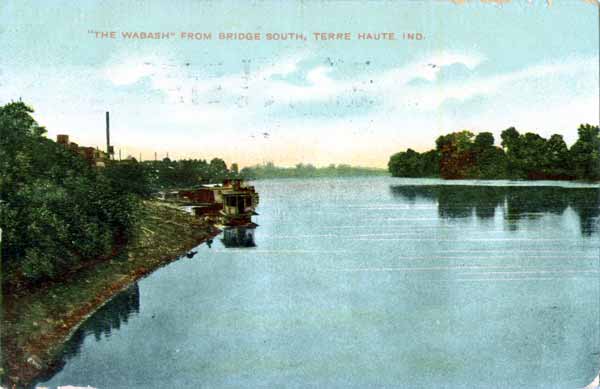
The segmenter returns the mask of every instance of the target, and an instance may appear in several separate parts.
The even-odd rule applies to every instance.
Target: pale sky
[[[111,111],[112,144],[123,153],[150,159],[167,153],[176,158],[221,158],[244,166],[271,161],[279,165],[347,163],[355,165],[385,167],[390,155],[409,147],[421,151],[433,148],[436,136],[457,130],[492,131],[498,140],[501,131],[511,126],[546,136],[560,132],[571,145],[579,123],[598,124],[599,89],[598,66],[598,7],[579,0],[555,0],[550,7],[542,0],[518,1],[503,5],[472,3],[459,5],[444,1],[274,1],[254,2],[232,1],[4,1],[0,2],[0,105],[19,98],[34,107],[37,121],[48,128],[49,138],[65,132],[78,144],[105,147],[104,111]],[[284,32],[305,33],[307,41],[218,41],[218,32]],[[368,32],[395,32],[397,41],[316,41],[312,32]],[[175,32],[176,36],[161,40],[129,40],[120,38],[124,31]],[[214,39],[192,41],[179,39],[179,32],[211,32]],[[403,32],[420,32],[426,39],[418,41],[400,40]],[[97,39],[90,31],[115,31],[117,39]]]

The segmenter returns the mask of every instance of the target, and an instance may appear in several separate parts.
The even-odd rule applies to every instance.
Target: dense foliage
[[[39,126],[31,115],[32,109],[21,102],[14,102],[0,107],[0,225],[2,231],[2,275],[3,283],[9,276],[13,282],[32,283],[53,278],[69,270],[80,267],[87,261],[110,256],[118,245],[130,239],[141,196],[148,193],[138,178],[132,180],[126,179],[135,175],[135,166],[108,167],[104,169],[95,168],[80,155],[46,138],[44,128]],[[137,191],[131,191],[132,186],[138,186]]]
[[[20,100],[0,107],[0,226],[2,233],[1,253],[3,282],[31,284],[59,277],[69,271],[78,269],[91,261],[110,257],[132,237],[141,207],[141,200],[159,190],[194,186],[206,183],[220,182],[226,178],[239,177],[238,165],[233,163],[229,169],[223,159],[215,158],[208,162],[204,160],[170,160],[138,162],[132,158],[122,161],[105,160],[105,167],[97,167],[94,161],[87,159],[75,149],[57,143],[45,137],[46,130],[37,124],[31,115],[34,111]]]
[[[356,167],[341,164],[339,165],[330,165],[326,167],[316,167],[310,164],[299,164],[294,167],[289,168],[283,167],[278,167],[270,162],[266,164],[243,168],[240,172],[240,176],[246,179],[261,179],[286,178],[331,177],[345,177],[375,175],[387,175],[386,170],[379,169]]]
[[[234,162],[229,169],[225,162],[219,158],[213,158],[209,163],[205,160],[199,159],[171,160],[167,158],[160,161],[147,161],[140,164],[144,171],[150,186],[156,190],[172,188],[193,187],[201,184],[214,183],[218,183],[227,178],[234,178],[238,177],[238,166]]]
[[[228,178],[240,178],[248,180],[280,178],[335,177],[344,177],[374,175],[388,175],[386,171],[382,169],[365,168],[346,165],[332,165],[325,167],[316,167],[310,164],[299,164],[291,168],[275,166],[272,162],[261,165],[257,165],[240,169],[236,163],[232,163],[230,167],[221,159],[215,158],[208,162],[202,159],[172,160],[166,158],[161,161],[146,161],[138,165],[142,171],[138,174],[143,174],[148,185],[156,191],[177,188],[187,188],[210,183],[219,183]]]
[[[476,135],[469,131],[454,132],[437,138],[435,150],[419,153],[411,149],[392,155],[387,166],[393,176],[404,177],[439,177],[447,179],[533,179],[596,180],[600,179],[600,135],[598,126],[580,125],[578,132],[578,139],[569,150],[561,135],[555,134],[546,139],[537,134],[531,133],[520,134],[514,127],[504,130],[501,134],[501,147],[496,146],[493,134],[489,132],[482,132]]]

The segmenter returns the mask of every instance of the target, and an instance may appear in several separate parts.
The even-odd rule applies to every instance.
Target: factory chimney
[[[110,160],[112,153],[110,142],[110,124],[109,113],[107,110],[106,115],[106,130],[107,154]]]

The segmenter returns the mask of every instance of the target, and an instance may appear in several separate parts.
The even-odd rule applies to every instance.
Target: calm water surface
[[[256,184],[261,197],[256,231],[230,231],[214,240],[211,246],[201,245],[192,259],[182,258],[129,288],[86,322],[66,347],[61,371],[40,386],[89,385],[99,388],[296,387],[364,388],[369,387],[436,388],[498,387],[503,388],[581,388],[592,381],[600,369],[599,219],[599,189],[566,184],[561,187],[535,186],[505,182],[486,187],[476,182],[448,182],[381,177],[372,178],[263,181]]]

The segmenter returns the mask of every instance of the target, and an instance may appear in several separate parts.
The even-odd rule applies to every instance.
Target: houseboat
[[[189,206],[195,215],[216,224],[227,226],[243,226],[252,224],[251,216],[257,215],[255,210],[259,202],[259,196],[254,187],[246,184],[242,179],[227,179],[222,184],[206,185],[192,189],[171,192],[168,197],[175,200],[179,203]]]

